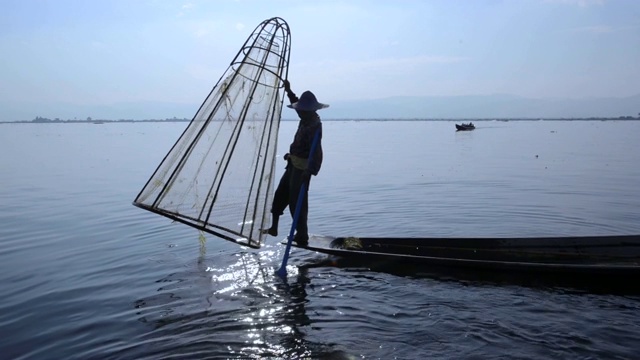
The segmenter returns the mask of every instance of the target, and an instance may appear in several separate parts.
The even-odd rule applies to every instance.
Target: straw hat
[[[286,106],[295,110],[306,111],[314,111],[325,108],[330,106],[327,104],[323,104],[318,102],[314,94],[310,91],[305,91],[300,97],[298,101],[294,103]]]

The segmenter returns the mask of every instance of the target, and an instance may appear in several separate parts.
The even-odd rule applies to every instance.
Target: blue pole
[[[290,252],[292,241],[294,237],[294,232],[299,218],[302,205],[302,202],[307,191],[307,183],[303,182],[300,188],[296,204],[296,207],[290,231],[288,236],[288,240],[283,258],[281,267],[276,272],[281,278],[285,278],[287,276],[287,272],[286,268]],[[309,154],[307,167],[310,168],[320,135],[320,130],[318,129],[313,139]]]

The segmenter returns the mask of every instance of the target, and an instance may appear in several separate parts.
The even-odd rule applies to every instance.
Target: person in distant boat
[[[294,216],[299,195],[302,184],[306,184],[308,191],[311,175],[317,175],[322,164],[323,154],[321,143],[322,135],[322,125],[321,120],[316,111],[330,106],[318,102],[314,94],[310,91],[306,91],[298,98],[291,89],[288,81],[284,79],[284,88],[291,104],[286,106],[295,109],[300,119],[293,141],[290,146],[289,152],[283,156],[287,163],[286,169],[275,192],[271,209],[272,219],[271,227],[262,231],[272,236],[277,236],[279,218],[288,206],[292,217]],[[307,223],[308,207],[308,193],[304,192],[294,240],[298,245],[307,246],[309,237]],[[309,156],[315,136],[318,136],[315,152]]]

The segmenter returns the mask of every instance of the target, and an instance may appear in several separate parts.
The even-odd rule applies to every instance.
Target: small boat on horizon
[[[466,131],[473,130],[475,129],[475,125],[471,122],[467,123],[469,124],[461,123],[463,124],[455,124],[457,131]]]

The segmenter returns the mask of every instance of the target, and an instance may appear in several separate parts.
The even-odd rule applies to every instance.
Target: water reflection
[[[312,323],[307,313],[308,298],[307,289],[311,282],[309,271],[310,266],[290,267],[288,279],[282,279],[275,274],[276,265],[280,260],[279,250],[269,250],[258,252],[241,251],[233,253],[222,253],[211,256],[206,256],[206,245],[203,241],[194,267],[170,274],[156,282],[161,285],[157,290],[157,294],[134,302],[139,321],[152,327],[141,337],[140,341],[148,346],[140,356],[175,355],[203,357],[214,356],[249,358],[275,357],[280,358],[323,357],[339,354],[326,345],[308,341],[306,337]]]
[[[238,354],[244,356],[274,356],[291,358],[308,357],[312,355],[312,347],[305,338],[306,334],[304,328],[311,325],[311,321],[307,314],[306,305],[308,301],[306,287],[310,282],[307,268],[297,268],[289,274],[291,278],[282,279],[274,274],[275,269],[270,268],[270,279],[273,291],[270,297],[271,301],[270,306],[252,309],[253,317],[246,320],[247,329],[251,343],[239,350]]]

